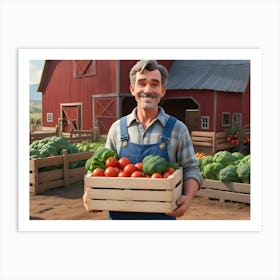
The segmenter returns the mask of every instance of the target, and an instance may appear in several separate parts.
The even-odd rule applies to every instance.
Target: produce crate
[[[152,212],[163,213],[172,212],[176,207],[176,201],[182,192],[182,169],[180,168],[175,171],[169,178],[142,178],[120,177],[122,178],[114,177],[95,177],[85,176],[84,182],[85,184],[85,190],[87,191],[88,201],[87,201],[89,209],[104,210],[138,212]]]
[[[195,151],[199,151],[207,153],[214,154],[218,151],[221,150],[227,150],[235,146],[230,143],[226,142],[226,132],[214,132],[196,131],[192,131],[191,136],[191,138]]]
[[[227,201],[225,200],[244,203],[250,204],[250,184],[240,183],[234,182],[224,183],[220,181],[214,180],[204,179],[204,180],[203,184],[201,188],[197,193],[198,196],[203,196],[211,198],[218,199],[222,201]]]
[[[80,167],[73,168],[69,168],[69,164],[72,162],[86,160],[92,156],[93,152],[85,152],[69,154],[64,150],[62,155],[45,158],[36,158],[30,160],[30,187],[34,188],[34,194],[40,194],[50,189],[60,187],[67,186],[68,184],[83,181],[86,170],[84,166]],[[41,172],[40,171],[41,168],[48,168],[53,170]]]

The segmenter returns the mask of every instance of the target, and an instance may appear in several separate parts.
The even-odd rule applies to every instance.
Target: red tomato
[[[105,165],[107,167],[111,167],[109,166],[114,167],[119,167],[119,163],[117,159],[113,157],[110,157],[106,160]]]
[[[136,166],[134,164],[130,163],[131,164],[126,165],[123,170],[124,171],[128,173],[129,175],[130,176],[133,172],[138,170]]]
[[[136,177],[134,178],[139,177],[143,177],[143,173],[141,171],[137,170],[138,171],[134,171],[131,175],[131,177]]]
[[[104,170],[101,168],[95,168],[92,173],[91,176],[105,176]]]
[[[106,177],[116,177],[118,176],[118,172],[114,167],[110,166],[106,168],[104,172]]]
[[[125,157],[120,158],[118,161],[119,163],[119,167],[122,169],[124,169],[125,166],[131,163],[129,159]]]
[[[129,177],[128,173],[124,171],[120,171],[118,174],[118,177]]]
[[[166,171],[167,171],[171,174],[173,174],[175,171],[176,170],[172,167],[168,167]]]
[[[153,173],[151,176],[151,178],[162,178],[162,175],[161,174],[156,172],[157,173]]]
[[[136,163],[135,165],[138,169],[138,170],[142,172],[143,170],[143,163],[141,162]]]
[[[163,172],[162,175],[163,178],[167,178],[173,173],[171,173],[167,170]]]

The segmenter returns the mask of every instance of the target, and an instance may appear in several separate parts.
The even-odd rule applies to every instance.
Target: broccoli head
[[[239,164],[236,170],[238,176],[240,180],[244,183],[245,183],[249,184],[250,182],[250,163],[246,162],[248,163],[245,163]]]
[[[237,166],[231,164],[221,169],[218,175],[218,179],[223,182],[239,182],[239,178],[237,174]]]
[[[220,151],[216,153],[213,157],[213,161],[219,163],[220,163],[225,166],[232,164],[235,160],[235,157],[233,156],[232,155],[229,151]]]
[[[204,166],[203,171],[203,177],[207,179],[218,180],[218,175],[220,170],[224,168],[224,166],[220,163],[208,163],[208,164]]]

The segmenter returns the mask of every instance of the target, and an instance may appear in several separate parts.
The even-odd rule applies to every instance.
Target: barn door
[[[62,104],[61,107],[61,115],[63,120],[62,127],[62,131],[68,133],[72,130],[78,130],[82,129],[81,124],[81,105],[79,104],[66,104],[68,105]]]
[[[113,95],[109,97],[98,97],[94,96],[93,99],[93,118],[94,126],[98,126],[100,131],[100,134],[107,134],[109,129],[112,124],[117,118],[117,96]]]

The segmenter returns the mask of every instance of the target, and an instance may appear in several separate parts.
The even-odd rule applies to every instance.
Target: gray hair
[[[134,86],[135,82],[136,73],[139,72],[142,74],[145,70],[150,71],[159,70],[159,71],[161,75],[161,82],[163,86],[166,86],[168,77],[168,72],[166,68],[162,65],[158,64],[159,63],[155,60],[140,60],[133,66],[129,74],[130,78],[130,84]]]

